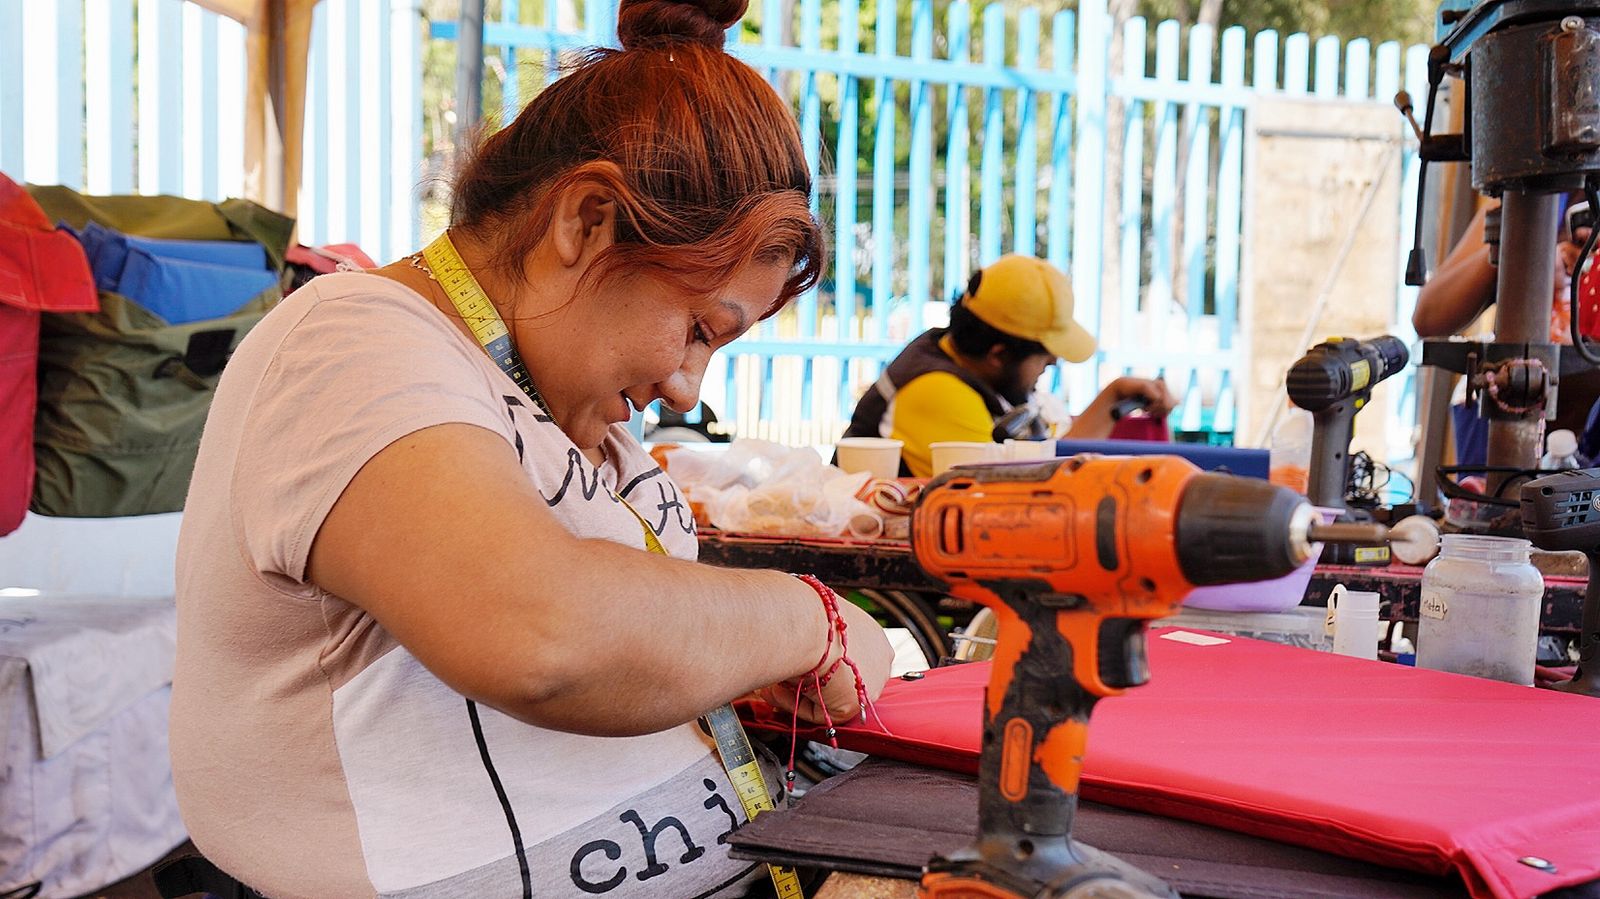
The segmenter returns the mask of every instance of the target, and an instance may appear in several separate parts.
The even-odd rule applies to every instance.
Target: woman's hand
[[[808,722],[822,724],[831,719],[836,725],[852,720],[862,713],[856,686],[855,672],[848,665],[840,664],[822,687],[820,704],[811,673],[776,684],[759,691],[759,696],[784,713],[795,712],[797,691],[800,695],[799,717]],[[868,700],[876,700],[888,678],[894,653],[883,630],[865,610],[840,596],[837,609],[845,624],[849,658],[860,673]],[[825,674],[842,655],[840,643],[835,639],[817,673]]]

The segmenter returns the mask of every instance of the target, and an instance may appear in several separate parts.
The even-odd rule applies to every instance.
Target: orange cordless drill
[[[1316,555],[1318,541],[1382,541],[1385,529],[1373,524],[1325,525],[1303,496],[1265,481],[1203,472],[1177,456],[1132,457],[1078,457],[1041,463],[959,467],[931,481],[913,514],[911,539],[917,560],[955,596],[982,603],[996,614],[998,633],[986,697],[980,768],[980,831],[975,845],[929,863],[918,894],[925,899],[1103,899],[1177,896],[1163,881],[1071,839],[1088,722],[1095,701],[1148,680],[1144,633],[1149,621],[1173,614],[1193,586],[1269,579],[1287,574]]]

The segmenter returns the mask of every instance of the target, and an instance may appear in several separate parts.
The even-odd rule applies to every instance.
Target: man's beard
[[[1003,372],[1003,382],[997,389],[998,394],[1014,407],[1028,403],[1035,385],[1022,382],[1020,367],[1011,367]]]

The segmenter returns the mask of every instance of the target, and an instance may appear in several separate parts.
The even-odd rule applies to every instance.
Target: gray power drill
[[[1308,497],[1315,506],[1344,510],[1338,521],[1365,521],[1366,514],[1347,509],[1346,498],[1350,473],[1349,451],[1355,415],[1368,403],[1373,386],[1404,368],[1410,358],[1405,344],[1393,336],[1382,336],[1365,341],[1334,336],[1315,346],[1291,366],[1286,381],[1289,399],[1294,405],[1313,414],[1314,426]],[[1390,560],[1388,545],[1356,546],[1330,543],[1322,558],[1329,563],[1387,565]]]

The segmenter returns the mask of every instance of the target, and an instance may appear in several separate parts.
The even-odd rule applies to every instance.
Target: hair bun
[[[619,10],[617,30],[622,46],[627,49],[655,46],[676,41],[695,42],[718,50],[724,46],[726,29],[741,19],[748,7],[748,0],[622,0]]]

